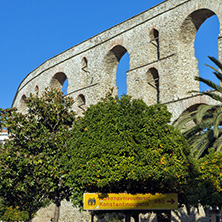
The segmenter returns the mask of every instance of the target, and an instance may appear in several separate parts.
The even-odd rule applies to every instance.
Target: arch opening
[[[63,84],[62,88],[62,92],[64,92],[64,95],[67,95],[68,83],[68,79],[66,79]]]
[[[160,100],[159,80],[159,74],[156,68],[151,68],[147,71],[146,76],[146,81],[145,79],[146,84],[146,87],[145,91],[148,96],[149,94],[147,103],[150,104],[154,104],[159,102]]]
[[[126,73],[129,69],[129,54],[127,51],[122,57],[119,62],[118,67],[117,65],[116,81],[116,85],[118,89],[118,95],[120,99],[122,95],[127,94],[127,73]]]
[[[89,71],[88,70],[88,62],[86,58],[87,57],[84,57],[81,62],[81,69],[85,72]]]
[[[21,97],[19,111],[24,114],[25,112],[26,114],[27,108],[26,102],[27,98],[26,95],[24,95]]]
[[[219,26],[219,21],[217,16],[213,15],[204,22],[199,28],[196,34],[195,39],[194,45],[195,51],[195,57],[196,57],[198,61],[198,65],[199,75],[203,78],[210,79],[214,82],[215,82],[219,83],[217,79],[214,75],[208,75],[213,72],[210,68],[205,66],[205,64],[207,64],[215,67],[216,68],[214,63],[208,58],[208,56],[212,56],[218,59],[218,46]],[[200,91],[203,91],[210,90],[204,83],[200,82]]]
[[[200,9],[191,13],[184,21],[181,28],[181,41],[186,44],[190,42],[193,43],[197,32],[201,25],[209,18],[215,14],[214,12],[208,9]]]
[[[217,20],[217,16],[213,11],[209,9],[204,8],[195,11],[190,14],[184,21],[181,27],[179,40],[183,43],[179,45],[179,52],[181,52],[181,56],[180,60],[183,67],[191,67],[188,69],[185,68],[182,72],[184,74],[181,77],[185,83],[188,83],[183,86],[185,88],[186,92],[196,90],[200,90],[199,82],[194,80],[194,77],[200,74],[201,76],[204,71],[206,74],[213,72],[208,70],[204,64],[204,63],[209,64],[210,62],[207,56],[212,56],[218,58],[218,34],[214,35],[213,40],[208,38],[209,35],[212,35],[211,31],[208,31],[212,28],[216,26],[211,24],[212,20]],[[214,53],[211,53],[211,47],[209,47],[209,41],[213,42],[214,46]],[[204,44],[198,44],[205,39],[206,40]],[[202,60],[199,55],[199,54],[206,60]],[[207,51],[204,53],[202,53],[204,48]],[[205,35],[203,36],[202,34],[205,29]],[[215,28],[218,30],[220,28]],[[202,69],[205,71],[200,70]],[[202,90],[202,84],[201,87]]]
[[[78,95],[77,100],[76,100],[78,108],[79,108],[83,111],[85,111],[86,107],[85,109],[86,104],[86,100],[84,95],[83,94],[79,94],[81,95]]]
[[[37,84],[35,87],[35,93],[37,96],[39,92],[39,88]]]
[[[62,91],[64,90],[64,94],[67,94],[68,86],[68,81],[67,76],[63,73],[56,73],[51,80],[50,84],[50,88],[54,88]]]
[[[119,95],[120,98],[122,94],[127,94],[127,78],[126,73],[129,69],[129,61],[130,59],[129,54],[126,49],[122,46],[121,45],[117,45],[110,50],[105,59],[105,71],[107,75],[108,73],[108,79],[104,79],[109,88],[109,90],[113,90],[114,95]]]
[[[152,29],[150,32],[149,36],[150,38],[150,45],[151,43],[150,49],[150,53],[152,57],[152,60],[159,60],[160,58],[160,54],[159,39],[159,31],[156,29]]]
[[[93,75],[92,77],[88,67],[88,61],[86,57],[84,57],[81,62],[81,69],[82,83],[81,81],[82,87],[84,87],[88,85],[93,83]]]

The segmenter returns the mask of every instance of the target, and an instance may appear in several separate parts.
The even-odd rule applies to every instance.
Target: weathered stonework
[[[218,39],[219,60],[222,60],[222,0],[168,0],[99,34],[85,41],[50,59],[45,62],[29,74],[21,83],[17,91],[13,104],[18,110],[24,111],[24,99],[31,93],[42,92],[47,87],[57,87],[61,88],[65,80],[68,79],[68,95],[73,97],[75,101],[73,108],[79,115],[89,106],[96,103],[112,88],[115,95],[118,91],[116,84],[116,72],[117,66],[122,56],[128,51],[130,59],[127,75],[127,93],[135,98],[141,98],[148,104],[152,104],[158,101],[167,104],[169,111],[173,113],[172,121],[176,119],[183,113],[195,107],[199,104],[210,103],[206,97],[196,95],[192,96],[187,94],[188,91],[199,90],[199,83],[194,80],[194,76],[198,75],[198,61],[195,57],[194,52],[194,42],[196,33],[202,23],[208,18],[216,14],[220,23],[220,31]],[[66,218],[59,221],[89,221],[89,219],[70,219]],[[68,205],[63,205],[68,209]]]
[[[85,41],[50,59],[37,68],[26,77],[22,82],[19,87],[13,103],[20,111],[24,105],[22,97],[27,96],[37,90],[41,93],[46,87],[61,87],[67,77],[68,81],[68,95],[72,96],[76,102],[73,108],[77,113],[81,113],[86,107],[96,103],[103,97],[110,88],[114,88],[114,93],[117,93],[116,80],[116,69],[119,61],[126,51],[130,54],[129,70],[127,73],[127,94],[131,95],[135,98],[141,98],[149,104],[155,103],[157,100],[163,103],[170,103],[179,99],[183,99],[188,96],[187,92],[193,90],[199,90],[199,85],[197,81],[194,81],[194,76],[198,75],[198,62],[194,55],[194,41],[196,33],[201,24],[208,18],[215,14],[217,15],[220,22],[220,33],[218,39],[218,45],[220,60],[222,56],[222,20],[222,4],[221,0],[216,0],[212,1],[206,0],[168,0],[156,6]],[[183,112],[182,108],[180,112],[174,113],[178,103],[174,103],[169,106],[169,110],[173,113],[173,119]],[[157,74],[158,82],[154,82],[151,70]],[[148,83],[158,84],[158,92]]]

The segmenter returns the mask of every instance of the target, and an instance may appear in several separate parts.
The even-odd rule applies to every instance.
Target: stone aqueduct
[[[24,111],[25,98],[31,93],[40,93],[48,87],[57,87],[61,89],[64,82],[68,78],[68,85],[67,94],[73,97],[75,101],[73,109],[79,114],[91,104],[95,104],[106,94],[109,89],[113,88],[115,94],[117,94],[118,89],[116,85],[116,72],[117,66],[122,56],[128,51],[130,59],[127,75],[127,93],[135,98],[141,98],[148,104],[153,104],[158,101],[167,104],[168,108],[173,114],[173,119],[175,119],[182,113],[195,107],[199,104],[209,102],[206,97],[195,95],[188,95],[187,92],[193,90],[199,90],[199,83],[194,80],[194,76],[198,75],[198,61],[195,57],[194,50],[194,43],[196,32],[204,21],[213,15],[217,15],[220,23],[220,32],[218,38],[218,43],[219,59],[222,59],[222,0],[167,0],[162,3],[103,32],[85,41],[50,59],[31,72],[21,83],[18,89],[14,100],[12,106],[17,107],[20,111]],[[85,214],[80,214],[71,207],[70,203],[64,202],[61,207],[60,221],[89,221],[89,215]],[[46,221],[46,218],[52,217],[53,213],[49,210],[42,210],[33,221]]]
[[[168,104],[168,108],[173,114],[174,119],[183,112],[196,104],[207,102],[205,97],[187,95],[187,92],[193,90],[199,90],[199,83],[194,80],[194,76],[198,75],[198,61],[195,57],[194,52],[194,43],[196,32],[204,21],[213,15],[217,15],[220,23],[220,33],[218,37],[218,43],[219,59],[222,59],[222,0],[167,0],[162,3],[107,30],[83,42],[52,58],[45,62],[29,74],[20,84],[13,102],[13,106],[18,108],[21,112],[24,108],[24,100],[30,93],[41,92],[48,87],[56,87],[61,88],[65,80],[68,79],[68,85],[67,94],[73,97],[75,101],[73,109],[80,113],[84,110],[91,104],[97,103],[107,92],[112,87],[116,95],[118,91],[116,84],[116,72],[118,63],[123,55],[128,52],[130,57],[129,68],[127,72],[127,93],[135,98],[141,98],[148,104],[152,104],[158,101]]]

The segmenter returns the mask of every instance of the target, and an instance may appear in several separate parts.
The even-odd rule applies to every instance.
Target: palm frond
[[[216,72],[218,72],[218,70],[212,66],[211,66],[207,64],[203,64],[206,66],[210,68]]]
[[[206,133],[210,128],[210,126],[213,124],[208,124],[208,125],[209,126],[205,127],[206,125],[206,124],[204,124],[205,126],[203,127],[196,126],[189,130],[190,131],[186,133],[188,134],[184,134],[185,137],[190,145],[191,145],[196,142],[197,142],[197,139],[201,138],[199,137],[204,137],[204,136]]]
[[[196,80],[204,83],[215,90],[221,93],[222,93],[222,87],[221,87],[210,80],[197,76],[196,75],[195,80]]]
[[[200,137],[204,137],[205,134],[206,136],[207,131],[210,131],[212,127],[211,127],[213,123],[213,119],[212,118],[207,120],[206,120],[202,122],[199,124],[197,124],[193,127],[186,131],[188,132],[184,133],[183,134],[187,140],[190,145],[191,145],[196,142],[197,142],[197,141]]]
[[[219,134],[219,126],[221,126],[222,116],[222,108],[220,108],[216,114],[214,116],[214,122],[213,127],[214,137],[217,138],[218,138]]]
[[[206,134],[206,130],[209,128],[201,128],[197,126],[193,127],[191,130],[190,128],[189,134],[188,132],[185,136],[189,144],[191,145],[196,142],[199,138],[204,136]]]
[[[176,120],[175,120],[173,124],[178,130],[182,130],[186,128],[186,124],[187,124],[192,121],[194,121],[196,117],[195,118],[197,111],[196,109],[195,111],[188,113],[183,116],[182,116],[182,120],[178,121],[179,118],[180,120],[181,116],[178,116],[180,117]]]
[[[222,73],[218,71],[214,72],[213,73],[220,82],[222,81]]]
[[[212,57],[208,56],[209,59],[218,66],[219,69],[222,70],[222,63],[218,61],[215,57]]]
[[[195,140],[191,146],[191,151],[196,158],[199,158],[212,144],[215,140],[213,135],[213,131],[211,130],[207,130],[209,131],[206,131],[202,134],[198,135],[195,139]]]
[[[204,138],[200,144],[199,142],[196,146],[192,145],[194,146],[191,146],[191,152],[193,155],[194,156],[197,158],[201,157],[201,156],[206,150],[208,146],[208,142],[205,138],[205,141]]]
[[[200,123],[203,119],[207,112],[213,108],[213,107],[212,105],[208,105],[204,104],[202,105],[201,105],[198,107],[196,115],[196,119],[197,123]]]
[[[215,148],[215,151],[222,151],[222,135],[221,135],[214,141],[213,146],[214,150]],[[222,131],[222,129],[219,130]]]

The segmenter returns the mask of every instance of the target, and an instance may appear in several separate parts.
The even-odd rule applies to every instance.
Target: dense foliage
[[[4,111],[1,107],[0,109],[0,130],[1,132],[3,125],[3,123],[2,120],[3,122],[2,118],[1,118],[4,112]]]
[[[28,212],[24,211],[20,211],[18,208],[20,207],[16,206],[14,209],[12,206],[9,206],[5,205],[4,201],[1,198],[0,201],[0,221],[27,221],[29,217],[28,216]]]
[[[19,210],[25,210],[29,212],[29,217],[41,207],[52,201],[59,207],[62,199],[67,198],[70,193],[70,188],[65,185],[63,177],[66,173],[63,168],[63,163],[59,161],[62,155],[66,150],[66,144],[69,137],[69,132],[74,120],[74,113],[70,110],[73,103],[72,99],[68,97],[64,97],[63,93],[53,89],[54,90],[47,90],[39,97],[36,95],[31,95],[26,101],[26,113],[20,113],[13,109],[4,110],[1,117],[3,123],[9,129],[10,138],[0,150],[0,190],[1,195],[9,205],[14,207],[19,206]]]
[[[214,208],[219,207],[219,210],[222,206],[222,152],[216,152],[212,149],[209,154],[206,155],[198,160],[198,164],[200,169],[200,174],[198,178],[197,179],[197,185],[196,189],[200,192],[196,191],[200,194],[198,196],[200,203],[204,206],[210,206]]]
[[[179,193],[180,203],[184,203],[189,200],[185,196],[188,190],[187,186],[191,181],[193,165],[189,158],[189,148],[185,140],[178,131],[176,131],[172,125],[169,125],[171,115],[165,106],[159,104],[151,106],[147,106],[142,100],[132,99],[128,96],[123,96],[121,99],[109,97],[95,105],[91,106],[86,112],[84,117],[80,118],[74,126],[71,132],[71,139],[69,145],[69,150],[63,160],[69,172],[67,176],[67,185],[74,188],[72,199],[75,205],[82,205],[83,193],[88,192],[119,193],[117,192],[140,193],[165,193],[174,192]]]
[[[187,139],[190,145],[191,145],[192,153],[198,158],[202,156],[209,151],[207,149],[213,147],[215,151],[222,151],[222,127],[221,129],[222,123],[222,88],[220,84],[219,84],[222,80],[222,65],[219,61],[212,57],[209,57],[215,64],[219,69],[219,70],[214,69],[216,68],[210,67],[214,70],[213,73],[218,80],[218,84],[215,83],[210,80],[205,79],[201,77],[196,77],[196,80],[204,83],[213,89],[212,91],[201,92],[202,95],[206,95],[212,98],[215,102],[213,105],[205,104],[200,105],[197,110],[188,114],[184,119],[177,124],[177,128],[180,129],[183,134]]]

